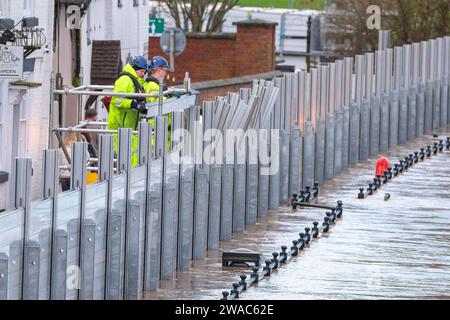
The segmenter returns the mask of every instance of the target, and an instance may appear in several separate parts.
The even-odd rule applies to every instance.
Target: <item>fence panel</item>
[[[23,261],[24,218],[24,209],[20,209],[0,214],[0,299],[17,300],[22,298],[22,283]]]

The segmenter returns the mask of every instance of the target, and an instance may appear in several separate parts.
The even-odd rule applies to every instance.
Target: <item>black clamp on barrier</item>
[[[287,246],[281,246],[281,252],[272,252],[272,259],[265,261],[265,265],[260,272],[258,266],[252,269],[253,273],[248,277],[245,275],[240,275],[240,281],[232,284],[233,289],[230,291],[223,291],[221,300],[231,300],[238,299],[242,292],[248,290],[253,285],[255,285],[263,278],[272,276],[273,271],[277,269],[282,265],[286,264],[289,256],[293,257],[297,257],[300,251],[303,251],[312,240],[318,238],[320,234],[328,233],[332,225],[333,225],[343,216],[343,202],[339,200],[331,212],[327,212],[321,227],[319,227],[319,222],[314,222],[312,228],[305,228],[305,232],[299,233],[299,239],[293,240],[292,245],[289,251]]]
[[[369,196],[372,195],[385,184],[392,180],[394,178],[405,172],[405,171],[421,161],[423,161],[427,158],[429,158],[433,155],[443,152],[444,148],[449,151],[450,147],[450,137],[448,137],[444,144],[444,140],[439,140],[439,143],[435,142],[432,146],[430,144],[424,148],[420,148],[420,150],[410,154],[402,159],[399,160],[399,163],[394,164],[393,168],[389,167],[384,173],[383,176],[379,175],[373,179],[373,182],[369,183],[367,189],[363,188],[359,188],[358,199],[364,199]]]
[[[292,198],[291,203],[293,209],[296,210],[298,206],[305,206],[310,202],[311,198],[311,197],[316,198],[318,198],[319,192],[319,183],[315,182],[313,187],[311,188],[310,186],[306,186],[305,190],[301,190],[299,195],[297,194],[293,194]]]

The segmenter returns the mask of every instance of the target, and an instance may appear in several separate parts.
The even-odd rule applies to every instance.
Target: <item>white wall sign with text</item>
[[[18,79],[22,78],[23,74],[24,48],[20,46],[14,46],[0,45],[0,78],[14,79]]]

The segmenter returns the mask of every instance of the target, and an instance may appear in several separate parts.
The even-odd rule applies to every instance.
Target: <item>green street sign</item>
[[[149,21],[149,34],[152,36],[161,36],[162,32],[163,34],[165,30],[164,19],[162,18],[150,18]]]

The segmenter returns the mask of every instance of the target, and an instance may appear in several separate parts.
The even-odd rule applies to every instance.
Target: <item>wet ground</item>
[[[379,190],[375,195],[363,200],[357,199],[358,188],[367,186],[374,174],[376,159],[365,161],[344,172],[333,180],[322,185],[317,203],[335,206],[337,200],[344,201],[344,217],[332,229],[330,233],[313,242],[298,257],[289,259],[288,263],[274,272],[272,276],[261,281],[257,287],[252,287],[241,295],[240,300],[333,299],[450,299],[450,152],[447,151],[418,164]],[[223,290],[232,290],[231,283],[238,282],[240,274],[250,275],[250,270],[244,272],[240,269],[222,269],[221,253],[242,247],[261,252],[265,258],[270,258],[273,251],[279,251],[282,245],[291,246],[293,240],[298,239],[298,233],[311,226],[314,221],[322,222],[325,213],[324,209],[300,209],[295,211],[285,206],[249,228],[243,234],[234,234],[232,242],[222,242],[219,251],[209,251],[205,262],[194,262],[190,271],[177,273],[173,281],[162,281],[159,291],[145,294],[145,299],[221,299]],[[429,135],[396,148],[385,154],[392,163],[412,152],[437,140]],[[450,136],[449,130],[439,132],[440,137]],[[383,200],[387,192],[392,196],[388,201]]]

